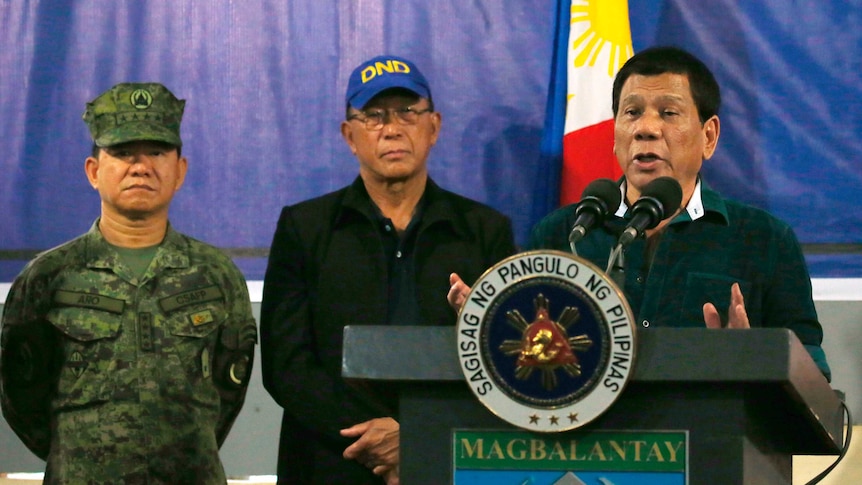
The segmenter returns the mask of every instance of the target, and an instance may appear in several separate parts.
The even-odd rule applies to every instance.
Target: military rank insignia
[[[476,397],[492,412],[511,424],[527,430],[543,432],[560,432],[577,428],[594,420],[613,404],[625,387],[634,363],[636,346],[634,320],[630,308],[621,291],[607,275],[591,263],[571,254],[555,251],[531,251],[512,256],[489,269],[474,285],[458,316],[457,337],[459,361],[466,380]]]

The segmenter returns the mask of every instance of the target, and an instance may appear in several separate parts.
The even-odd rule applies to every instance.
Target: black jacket
[[[281,483],[383,483],[362,465],[342,458],[342,452],[354,439],[341,438],[338,430],[378,417],[391,416],[398,419],[391,389],[361,390],[347,386],[341,377],[342,335],[344,325],[384,324],[387,313],[388,264],[372,204],[360,178],[341,190],[283,209],[274,236],[265,277],[261,315],[262,372],[265,388],[284,409],[277,471]],[[449,273],[456,272],[470,285],[491,265],[516,252],[510,220],[491,208],[442,189],[429,179],[425,190],[426,206],[419,226],[414,253],[417,298],[421,325],[455,325],[457,316],[446,300]]]

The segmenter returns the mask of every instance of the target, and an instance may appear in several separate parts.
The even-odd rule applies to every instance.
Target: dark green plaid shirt
[[[822,346],[822,331],[813,302],[810,278],[800,245],[791,227],[765,211],[723,198],[701,182],[699,199],[696,193],[686,210],[677,215],[663,231],[653,253],[647,250],[647,241],[641,236],[625,250],[625,284],[623,289],[640,327],[704,327],[702,306],[707,302],[713,302],[726,322],[732,283],[739,282],[751,327],[787,327],[795,332],[827,379],[832,377]],[[568,234],[575,221],[575,204],[558,209],[546,216],[532,230],[529,249],[554,249],[569,252]],[[610,253],[631,215],[627,210],[625,216],[611,216],[601,228],[596,228],[577,244],[578,255],[605,269]]]

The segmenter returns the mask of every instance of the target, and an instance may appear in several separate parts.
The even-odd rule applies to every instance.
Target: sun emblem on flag
[[[566,306],[556,322],[550,317],[547,298],[540,294],[534,300],[536,315],[532,323],[528,323],[517,309],[506,313],[506,321],[522,333],[521,340],[506,340],[500,346],[500,350],[507,356],[517,356],[515,375],[520,379],[528,379],[536,369],[541,371],[543,388],[553,390],[557,385],[556,370],[561,369],[573,377],[578,377],[582,372],[576,353],[586,351],[592,344],[592,340],[586,335],[568,336],[569,328],[580,319],[579,309]]]
[[[608,64],[607,75],[612,78],[626,60],[632,56],[633,51],[629,21],[627,0],[573,0],[571,8],[571,43],[574,54],[574,67],[595,66],[600,56],[607,55],[607,60],[603,56],[602,61]]]

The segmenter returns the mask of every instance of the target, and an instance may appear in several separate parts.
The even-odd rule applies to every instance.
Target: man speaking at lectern
[[[808,271],[797,239],[790,226],[762,210],[723,198],[707,186],[700,174],[702,163],[713,155],[719,138],[720,89],[713,75],[704,63],[686,51],[672,47],[655,47],[636,54],[620,69],[614,81],[612,104],[615,119],[614,151],[624,175],[619,184],[623,201],[611,208],[605,220],[576,244],[577,254],[604,269],[620,236],[633,219],[632,214],[649,183],[665,175],[678,181],[682,191],[681,207],[666,207],[661,221],[653,228],[640,232],[624,251],[623,289],[640,327],[706,327],[714,328],[785,327],[793,330],[828,380],[832,377],[822,346],[822,329],[817,319]],[[545,217],[533,229],[529,246],[533,249],[570,250],[569,236],[576,219],[575,204],[558,209]],[[463,302],[466,286],[455,279],[449,293],[449,302],[456,306]]]

